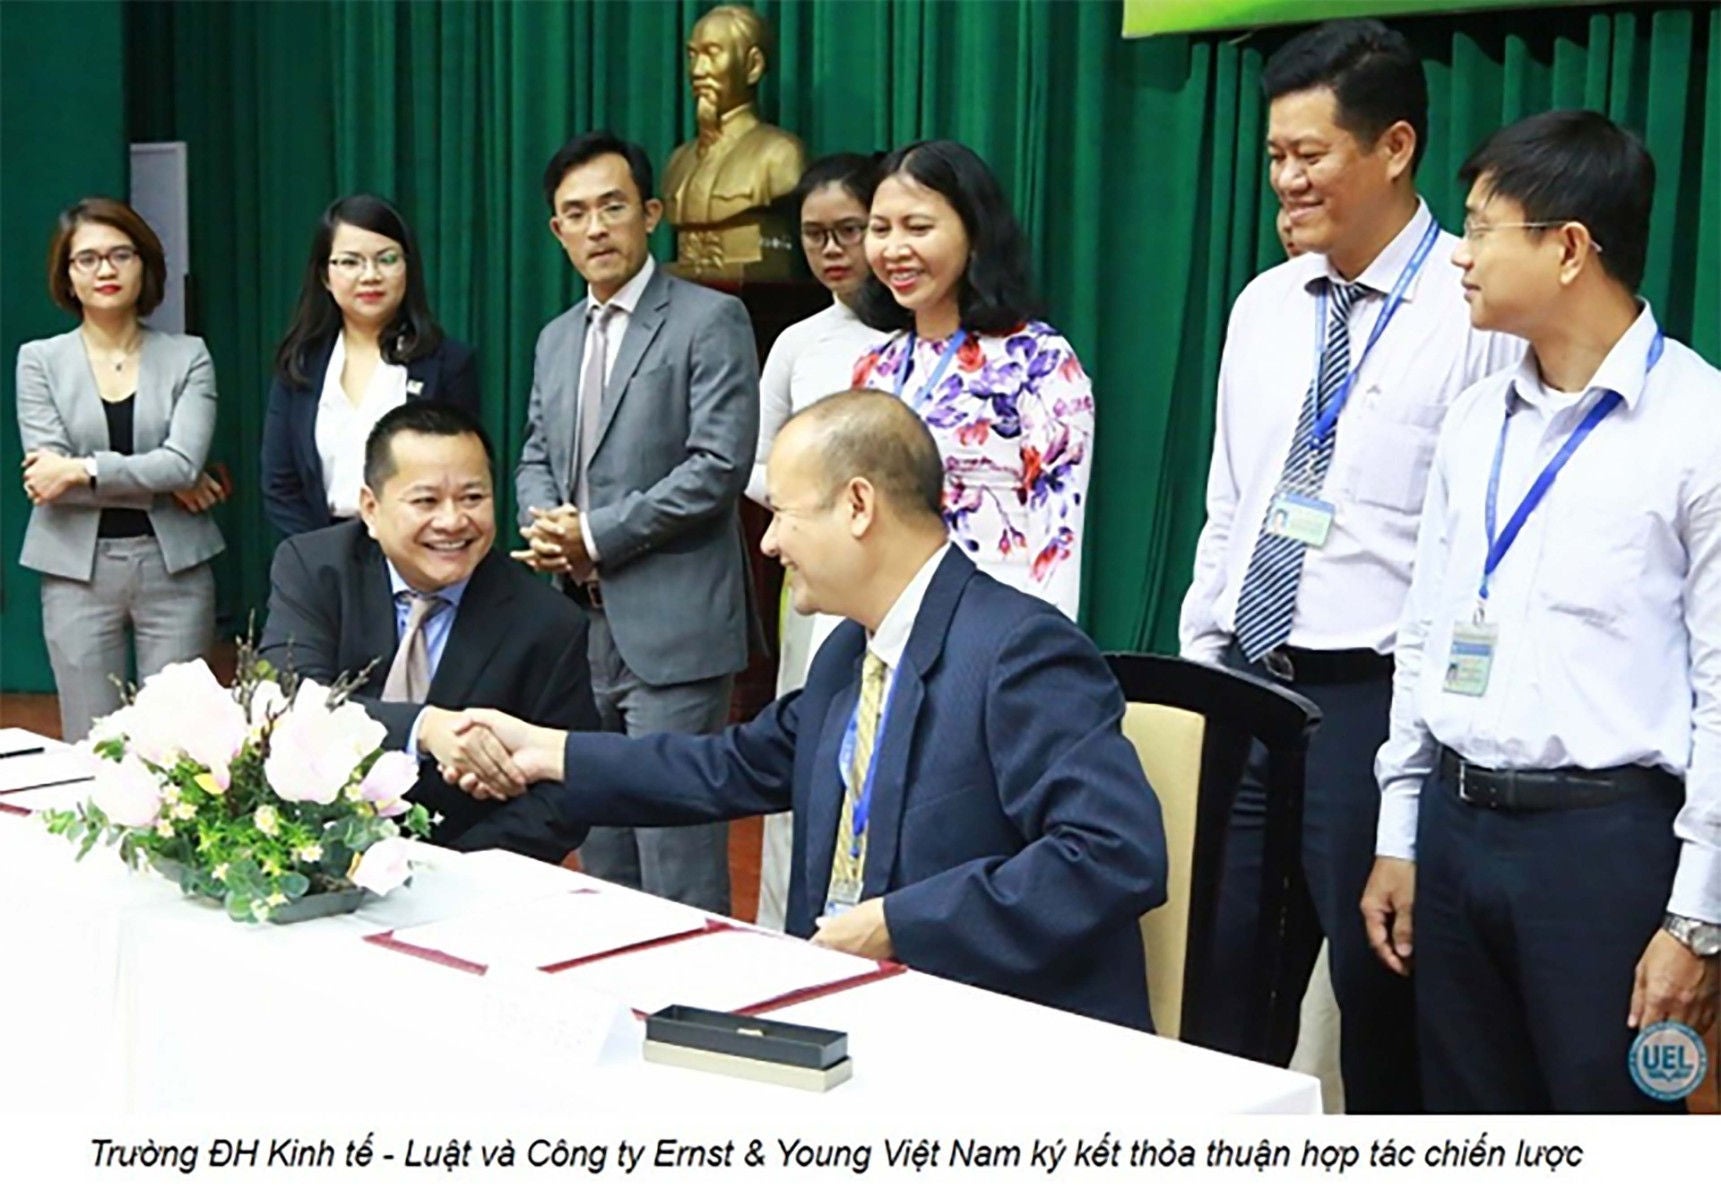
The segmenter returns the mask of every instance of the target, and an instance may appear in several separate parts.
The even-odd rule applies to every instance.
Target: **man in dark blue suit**
[[[934,443],[911,409],[881,392],[848,392],[813,405],[782,428],[767,468],[774,519],[763,548],[788,568],[795,607],[849,617],[818,654],[803,690],[782,698],[749,723],[710,735],[660,734],[637,738],[547,730],[489,711],[467,711],[467,726],[489,726],[527,779],[561,781],[556,801],[566,818],[584,823],[684,824],[794,808],[795,824],[787,929],[817,942],[1132,1027],[1151,1029],[1137,917],[1165,898],[1166,854],[1159,806],[1120,727],[1124,699],[1093,643],[1055,608],[985,576],[948,541],[941,513],[942,469]],[[484,781],[449,770],[468,789],[487,795]]]

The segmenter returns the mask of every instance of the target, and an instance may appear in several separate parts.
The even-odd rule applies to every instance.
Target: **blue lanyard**
[[[897,680],[894,669],[874,737],[874,755],[868,766],[867,776],[860,784],[853,807],[849,852],[852,858],[859,858],[861,841],[867,830],[876,771],[877,753],[886,727],[887,717]],[[858,734],[859,704],[858,700],[849,720],[839,753],[839,773],[845,787],[849,787]]]
[[[968,334],[959,328],[952,337],[946,349],[939,359],[931,375],[916,397],[913,406],[918,411],[946,372],[951,361],[968,340]],[[900,399],[913,367],[913,357],[917,342],[916,334],[910,331],[904,354],[897,371],[895,382],[895,394]]]
[[[1509,397],[1491,470],[1485,508],[1487,551],[1479,593],[1483,600],[1488,599],[1491,577],[1516,539],[1527,519],[1540,503],[1567,462],[1595,428],[1623,402],[1622,394],[1611,390],[1606,392],[1540,472],[1502,530],[1496,535],[1498,492],[1511,410]],[[1645,375],[1654,369],[1664,350],[1664,336],[1658,327],[1647,356]]]
[[[1311,444],[1318,447],[1331,436],[1354,383],[1366,359],[1394,317],[1411,282],[1416,278],[1430,253],[1439,233],[1438,222],[1431,216],[1429,224],[1409,261],[1402,270],[1376,321],[1359,358],[1343,379],[1331,401],[1318,415],[1311,434]],[[1317,313],[1317,349],[1316,370],[1318,375],[1326,338],[1328,303],[1327,293],[1324,289],[1319,297]]]

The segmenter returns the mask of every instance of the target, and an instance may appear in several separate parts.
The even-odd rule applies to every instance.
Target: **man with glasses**
[[[1696,1086],[1697,1036],[1713,1022],[1721,928],[1721,373],[1661,330],[1656,314],[1637,295],[1644,269],[1655,166],[1640,140],[1595,112],[1549,112],[1500,130],[1466,161],[1466,236],[1453,253],[1474,325],[1528,339],[1519,363],[1456,398],[1434,458],[1412,591],[1397,642],[1391,737],[1380,755],[1379,857],[1363,904],[1375,950],[1396,973],[1414,972],[1425,1097],[1434,1111],[1655,1111]],[[1683,1056],[1649,1051],[1653,1069],[1639,1075],[1633,1034],[1666,1020],[1686,1026]]]
[[[1471,331],[1449,255],[1454,244],[1417,195],[1414,173],[1427,141],[1427,92],[1422,67],[1403,36],[1370,19],[1322,24],[1291,39],[1265,65],[1269,176],[1300,254],[1253,279],[1233,306],[1221,365],[1207,516],[1180,621],[1183,654],[1239,669],[1293,688],[1318,704],[1324,717],[1309,750],[1301,861],[1329,951],[1333,986],[1341,1013],[1341,1067],[1348,1111],[1413,1112],[1419,1107],[1410,984],[1384,968],[1370,951],[1357,907],[1373,861],[1378,795],[1371,766],[1388,729],[1393,641],[1410,576],[1429,459],[1448,401],[1509,359],[1509,340]],[[1245,988],[1257,948],[1265,811],[1263,761],[1251,763],[1233,811],[1222,880],[1217,942],[1219,1049],[1237,1050],[1251,1018]],[[1305,978],[1318,950],[1311,944],[1290,949]]]
[[[745,666],[748,648],[742,536],[736,507],[752,465],[758,419],[758,366],[754,337],[743,305],[731,296],[676,279],[653,263],[647,240],[663,214],[644,150],[606,131],[577,136],[552,156],[543,181],[552,232],[587,285],[587,297],[544,327],[537,342],[526,439],[515,477],[526,549],[515,556],[554,576],[591,617],[590,654],[593,687],[604,728],[633,735],[670,731],[702,733],[720,729],[727,717],[732,676]],[[713,824],[674,829],[611,828],[595,831],[582,850],[582,864],[592,874],[713,911],[729,912],[727,827]]]

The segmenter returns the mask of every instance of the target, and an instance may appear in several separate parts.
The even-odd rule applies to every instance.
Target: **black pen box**
[[[847,1033],[675,1004],[647,1017],[645,1041],[821,1071],[831,1068],[847,1059]]]

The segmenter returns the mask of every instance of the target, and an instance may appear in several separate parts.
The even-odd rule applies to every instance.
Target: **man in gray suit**
[[[746,310],[735,298],[673,278],[652,262],[647,239],[662,215],[644,150],[605,132],[593,132],[571,140],[550,161],[543,182],[552,231],[589,287],[587,298],[545,326],[537,341],[527,434],[515,480],[527,548],[515,557],[553,575],[589,613],[592,684],[603,726],[627,734],[716,731],[726,720],[732,675],[745,666],[747,651],[743,542],[736,508],[751,467],[758,417],[758,363]],[[582,865],[594,875],[721,913],[730,909],[725,824],[672,829],[594,829],[582,850]]]

